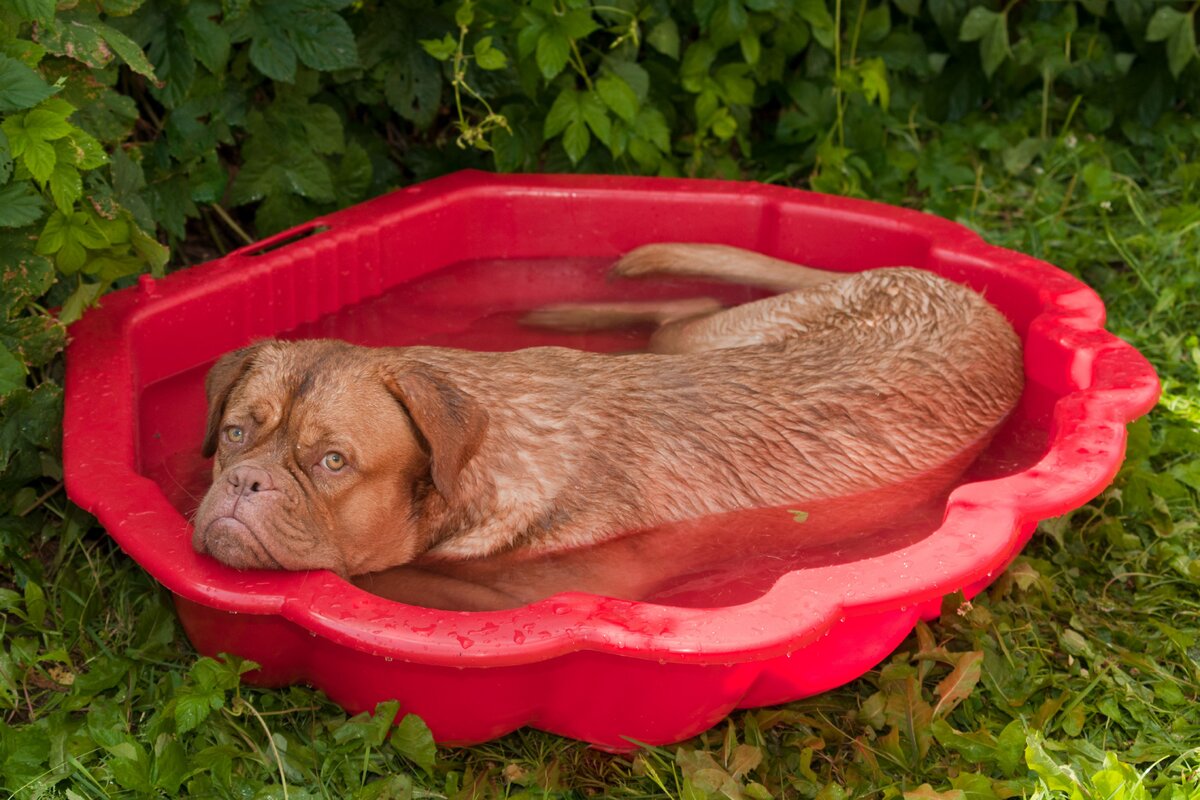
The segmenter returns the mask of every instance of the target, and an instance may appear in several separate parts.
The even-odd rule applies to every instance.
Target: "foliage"
[[[1200,732],[1200,565],[1196,500],[1200,485],[1200,318],[1195,257],[1199,245],[1196,4],[1144,0],[697,0],[687,5],[655,0],[396,0],[8,0],[0,4],[0,566],[0,785],[17,796],[443,797],[590,794],[702,797],[1196,797]],[[352,719],[307,688],[255,691],[240,686],[245,663],[196,659],[179,632],[167,598],[60,494],[61,354],[68,324],[111,288],[201,260],[399,185],[467,166],[499,170],[588,171],[756,179],[916,206],[972,225],[994,242],[1043,257],[1083,277],[1106,298],[1112,329],[1138,346],[1160,370],[1166,390],[1158,410],[1132,428],[1128,460],[1114,486],[1086,508],[1051,523],[993,588],[970,604],[949,603],[941,620],[923,627],[885,664],[849,687],[782,708],[749,712],[678,750],[646,749],[630,762],[528,730],[468,751],[436,751],[422,722],[410,716],[389,731],[396,707]]]

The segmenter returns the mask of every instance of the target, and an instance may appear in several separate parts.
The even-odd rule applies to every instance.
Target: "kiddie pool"
[[[944,595],[978,592],[1013,559],[1040,520],[1067,512],[1098,494],[1114,477],[1124,453],[1125,424],[1151,409],[1160,387],[1143,356],[1103,329],[1104,305],[1086,285],[1044,262],[990,245],[961,226],[916,211],[750,183],[581,176],[504,176],[467,172],[424,183],[322,218],[213,262],[115,293],[72,327],[67,363],[64,457],[68,495],[98,518],[124,550],[173,593],[186,633],[202,654],[234,653],[262,665],[246,679],[266,687],[308,682],[354,713],[390,698],[425,719],[439,742],[476,743],[527,725],[616,749],[678,741],[711,727],[733,709],[783,703],[853,680],[891,652],[920,619],[936,616]],[[811,561],[730,605],[668,605],[565,592],[514,610],[478,613],[439,611],[395,603],[360,590],[329,573],[238,572],[192,552],[188,519],[208,467],[198,454],[204,424],[203,373],[219,355],[261,337],[330,334],[367,344],[431,342],[494,350],[569,339],[516,326],[516,311],[555,301],[697,293],[693,288],[603,282],[603,265],[636,245],[657,241],[717,242],[745,247],[814,267],[848,271],[895,265],[922,267],[974,287],[1006,314],[1024,340],[1027,387],[1020,409],[925,531],[859,557]],[[567,341],[610,351],[629,343],[602,337]],[[482,294],[496,314],[459,314]],[[583,264],[566,279],[556,272],[558,262]]]

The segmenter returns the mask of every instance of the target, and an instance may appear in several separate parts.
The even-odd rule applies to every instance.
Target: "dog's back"
[[[602,315],[606,323],[667,318],[651,339],[651,353],[612,358],[555,347],[489,355],[486,369],[474,373],[475,355],[454,354],[444,368],[485,404],[504,436],[483,444],[476,460],[490,468],[476,473],[480,496],[500,490],[493,510],[481,514],[480,535],[469,542],[448,540],[436,549],[448,555],[470,555],[478,544],[506,534],[507,547],[553,550],[602,540],[621,531],[707,514],[842,496],[909,480],[953,462],[965,467],[1017,404],[1023,385],[1020,342],[1002,315],[972,290],[923,271],[901,267],[840,275],[750,258],[749,265],[727,251],[706,262],[695,246],[682,246],[689,259],[672,259],[657,245],[652,269],[629,270],[629,264],[645,267],[638,250],[617,264],[617,274],[668,274],[725,279],[786,289],[788,269],[802,288],[726,310],[695,304],[696,313],[679,315],[678,300],[650,307],[631,304],[561,307],[551,312],[556,321],[589,324],[588,314]],[[496,465],[520,465],[497,479]]]

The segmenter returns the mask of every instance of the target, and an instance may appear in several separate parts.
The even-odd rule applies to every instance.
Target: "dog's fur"
[[[506,552],[551,552],[597,543],[625,532],[704,515],[798,503],[863,492],[916,479],[979,450],[1014,407],[1022,390],[1021,344],[1004,318],[975,292],[927,272],[899,267],[844,275],[816,270],[717,245],[651,245],[628,253],[613,270],[623,277],[666,274],[740,282],[788,293],[725,310],[710,299],[552,307],[532,314],[529,323],[557,327],[601,327],[642,322],[658,323],[648,353],[610,356],[550,346],[497,354],[428,347],[369,349],[329,340],[261,342],[221,358],[207,377],[209,418],[203,453],[215,456],[214,482],[195,516],[194,546],[233,566],[295,569],[326,568],[350,577],[387,569],[418,558],[469,559]],[[323,458],[332,451],[343,455],[345,467],[331,472]]]

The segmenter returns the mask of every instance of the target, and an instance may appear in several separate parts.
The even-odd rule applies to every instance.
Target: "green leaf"
[[[9,228],[19,227],[33,223],[41,217],[42,211],[42,197],[34,191],[28,182],[18,182],[6,187],[0,188],[0,227]]]
[[[329,106],[317,102],[303,107],[301,112],[298,108],[297,113],[302,113],[302,123],[314,152],[325,154],[342,153],[345,148],[342,123],[336,111]]]
[[[0,186],[4,185],[12,175],[14,163],[7,135],[0,127]]]
[[[573,163],[577,163],[586,153],[590,145],[590,137],[586,124],[580,120],[572,120],[563,133],[563,147]]]
[[[428,55],[412,48],[396,60],[385,78],[384,93],[390,106],[403,117],[411,121],[419,128],[428,128],[435,120],[441,95],[443,82],[441,71]]]
[[[0,113],[21,110],[35,106],[55,92],[55,88],[46,83],[37,73],[16,59],[0,54]]]
[[[474,52],[477,65],[484,70],[495,70],[502,69],[507,66],[507,58],[504,53],[492,46],[493,37],[485,36],[475,43]]]
[[[1164,5],[1157,10],[1148,23],[1145,33],[1145,39],[1150,42],[1163,41],[1174,35],[1181,26],[1192,23],[1189,15],[1168,5]]]
[[[298,151],[292,154],[289,163],[282,168],[286,183],[293,193],[321,202],[327,202],[335,199],[331,173],[328,166],[317,154]]]
[[[403,756],[416,764],[428,774],[432,774],[436,758],[436,746],[431,732],[420,718],[412,714],[406,714],[394,730],[390,738],[391,745]]]
[[[560,134],[570,122],[583,118],[579,106],[579,94],[574,88],[565,88],[559,93],[551,107],[544,122],[543,134],[548,139]]]
[[[1025,751],[1025,759],[1029,769],[1036,773],[1048,789],[1067,793],[1071,798],[1080,797],[1080,778],[1071,766],[1058,764],[1048,754],[1043,746],[1041,735],[1032,731],[1028,736]]]
[[[888,110],[890,103],[890,90],[885,62],[880,58],[871,58],[864,61],[857,68],[864,95],[868,102],[877,102],[884,111]]]
[[[1196,47],[1195,28],[1192,15],[1188,15],[1186,22],[1177,29],[1175,33],[1168,39],[1167,46],[1169,68],[1173,76],[1178,78],[1187,65],[1197,53]]]
[[[535,56],[538,67],[544,79],[549,81],[559,74],[566,66],[570,53],[570,40],[558,27],[548,27],[538,38]]]
[[[194,56],[213,74],[222,74],[229,59],[231,44],[229,35],[222,26],[213,21],[212,17],[219,13],[220,9],[218,3],[201,0],[189,3],[184,17],[180,23]]]
[[[14,356],[8,349],[0,348],[0,400],[16,390],[25,386],[26,369],[22,361]],[[29,583],[27,587],[35,584]],[[44,601],[43,603],[43,615],[44,613]]]
[[[176,696],[173,716],[175,721],[177,733],[183,734],[192,731],[205,721],[214,709],[213,700],[215,693],[211,692],[203,693],[183,693]]]
[[[982,6],[974,6],[964,19],[960,29],[959,37],[961,41],[980,41],[981,62],[986,75],[991,77],[1010,51],[1007,24],[1007,14],[994,12]]]
[[[972,8],[964,18],[961,24],[959,35],[960,41],[977,41],[985,37],[1001,19],[1001,14],[980,5]]]
[[[595,86],[597,93],[604,104],[622,119],[629,122],[635,118],[639,105],[638,98],[632,87],[624,80],[613,75],[604,75],[597,79]]]
[[[566,36],[571,39],[583,39],[599,28],[592,16],[592,12],[588,7],[572,9],[561,17],[560,25]]]
[[[123,33],[103,23],[97,22],[91,24],[95,31],[127,65],[135,72],[155,82],[158,80],[154,72],[153,68],[145,54],[135,42]]]
[[[587,125],[600,141],[607,145],[611,139],[611,130],[612,124],[603,102],[595,90],[581,94],[579,107],[582,117]]]
[[[12,0],[12,7],[22,19],[46,24],[52,20],[58,0]]]
[[[296,51],[281,29],[271,27],[253,38],[249,51],[249,58],[254,67],[266,77],[287,83],[294,81],[297,62]]]
[[[666,17],[651,28],[646,37],[647,43],[663,54],[673,59],[678,59],[680,51],[680,36],[677,22],[671,17]]]
[[[835,26],[833,17],[829,13],[825,0],[797,0],[796,9],[801,18],[807,22],[812,29],[813,36],[821,46],[828,50],[832,51],[835,37]]]
[[[60,212],[69,213],[82,195],[82,180],[79,170],[73,166],[60,160],[55,166],[49,177],[49,187],[56,206]]]
[[[152,772],[154,786],[170,797],[179,796],[179,789],[189,770],[190,766],[187,754],[181,743],[168,734],[163,733],[155,741],[155,753]]]
[[[323,71],[329,71],[353,68],[359,64],[358,54],[353,33],[348,24],[340,15],[331,11],[307,9],[288,15],[289,22],[288,29],[293,47],[300,61],[310,68]]]
[[[57,163],[57,155],[54,147],[48,141],[32,140],[26,147],[22,156],[22,160],[32,176],[38,181],[44,183],[48,181]]]
[[[430,39],[420,40],[419,43],[428,55],[440,61],[448,61],[457,51],[457,41],[451,34],[447,33],[441,40]]]
[[[64,303],[59,316],[62,322],[68,325],[78,320],[86,309],[94,305],[102,292],[106,287],[98,283],[81,282]]]

